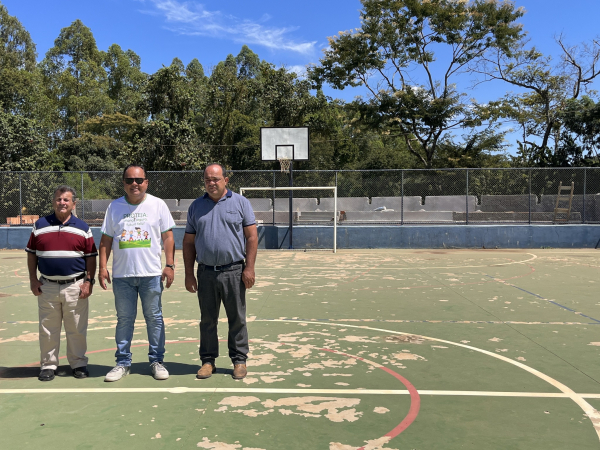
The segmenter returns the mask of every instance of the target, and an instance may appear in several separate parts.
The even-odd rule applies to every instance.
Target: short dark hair
[[[55,189],[53,198],[55,198],[57,194],[62,194],[66,192],[70,192],[72,195],[73,202],[74,201],[76,200],[76,193],[75,189],[67,185],[60,185]]]
[[[123,171],[123,175],[122,178],[125,179],[125,174],[128,169],[133,167],[137,168],[141,168],[144,172],[144,176],[145,180],[147,178],[146,169],[140,164],[134,164],[136,163],[127,165]]]
[[[208,163],[203,172],[203,176],[204,176],[206,169],[211,166],[216,165],[221,167],[223,179],[227,177],[227,170],[224,165],[223,165],[219,163]]]

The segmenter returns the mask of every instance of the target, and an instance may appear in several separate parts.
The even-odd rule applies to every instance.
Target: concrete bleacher
[[[317,211],[317,198],[293,198],[293,211]],[[289,211],[289,198],[275,198],[274,207],[275,211]]]
[[[169,211],[173,212],[174,211],[179,211],[178,200],[176,199],[163,199],[169,209]]]
[[[93,199],[88,201],[91,203],[91,211],[94,212],[100,212],[105,213],[109,205],[113,200],[113,199]]]
[[[368,197],[337,197],[337,211],[371,211],[372,208]],[[334,198],[321,198],[316,211],[334,211]]]
[[[190,205],[197,199],[180,199],[179,202],[178,207],[178,211],[184,212],[188,210]]]
[[[480,207],[476,208],[484,212],[518,212],[529,211],[530,205],[532,210],[536,210],[537,200],[535,195],[522,194],[524,195],[482,195]]]
[[[405,211],[419,211],[423,208],[420,196],[405,196],[402,202],[402,197],[372,197],[371,202],[370,209],[373,210],[377,208],[384,207],[387,209],[391,209],[395,211],[401,211],[402,209]]]
[[[466,212],[467,206],[467,200],[468,202],[468,211],[475,211],[477,208],[477,200],[476,196],[468,196],[468,200],[464,195],[450,195],[446,196],[426,196],[422,210],[434,212]]]
[[[265,211],[272,211],[272,200],[268,198],[250,198],[249,201],[254,212],[260,211],[264,212]]]

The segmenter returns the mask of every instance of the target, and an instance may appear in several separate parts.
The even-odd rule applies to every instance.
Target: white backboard
[[[286,158],[294,161],[309,160],[309,127],[263,127],[261,130],[261,156],[263,161],[275,161],[281,158]]]

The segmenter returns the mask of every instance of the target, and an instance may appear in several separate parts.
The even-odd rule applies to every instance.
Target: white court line
[[[417,335],[427,340],[452,345],[481,353],[508,363],[520,368],[541,379],[568,396],[579,406],[590,419],[593,425],[599,439],[600,439],[600,412],[593,407],[592,405],[585,401],[582,395],[577,393],[567,386],[559,381],[531,367],[502,355],[497,354],[480,348],[447,340],[421,335]],[[414,334],[372,327],[361,325],[342,324],[329,322],[321,322],[285,320],[277,319],[263,320],[264,321],[286,323],[300,323],[315,324],[339,327],[351,328],[369,330],[405,336]]]
[[[48,394],[113,393],[171,393],[175,394],[198,393],[224,393],[273,394],[317,394],[340,395],[410,395],[408,390],[359,389],[288,389],[266,388],[201,388],[176,387],[172,388],[81,388],[49,389],[0,389],[0,394]],[[483,397],[507,397],[530,398],[570,398],[570,395],[563,393],[523,392],[463,391],[435,390],[417,390],[420,396],[460,396]],[[600,399],[600,394],[593,394],[578,394],[584,398]]]
[[[317,270],[338,270],[342,269],[347,270],[360,270],[369,269],[370,271],[379,270],[419,270],[442,269],[449,269],[482,268],[506,266],[520,264],[524,264],[532,261],[538,258],[538,256],[531,253],[524,253],[532,257],[522,261],[514,261],[503,263],[493,263],[489,264],[468,266],[462,265],[455,266],[431,267],[398,266],[385,266],[383,265],[372,268],[357,265],[350,267],[346,265],[331,265],[326,267],[310,266],[288,267],[286,268],[280,267],[274,270],[298,270],[304,268],[306,268],[312,271]],[[275,269],[269,267],[256,268],[258,272],[262,269],[266,271],[271,271]]]

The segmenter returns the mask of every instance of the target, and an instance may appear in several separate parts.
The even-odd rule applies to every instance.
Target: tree
[[[29,33],[16,17],[10,16],[5,6],[0,3],[0,109],[6,112],[11,112],[23,114],[31,110],[30,103],[33,92],[37,90],[36,81],[36,49]]]
[[[108,97],[112,100],[115,112],[136,117],[139,115],[137,108],[142,99],[143,90],[147,81],[147,76],[141,70],[141,60],[139,56],[131,50],[124,51],[117,44],[113,44],[109,48],[103,55],[103,60],[102,64],[107,73],[107,81],[108,85],[107,90]]]
[[[473,71],[483,76],[483,81],[500,80],[514,87],[518,92],[511,92],[498,101],[491,102],[486,108],[488,117],[495,120],[508,119],[516,123],[522,137],[518,142],[519,147],[517,161],[527,165],[568,165],[567,160],[563,159],[564,153],[559,151],[562,134],[562,112],[569,102],[577,100],[582,92],[586,92],[591,84],[600,74],[600,42],[594,40],[582,46],[567,46],[562,35],[555,38],[562,51],[560,62],[555,65],[550,56],[545,56],[534,47],[529,49],[525,48],[527,42],[519,42],[511,52],[504,53],[498,51],[483,58],[473,67]]]
[[[161,68],[154,74],[150,76],[145,91],[146,107],[153,120],[165,120],[173,123],[184,121],[189,117],[191,104],[191,100],[189,88],[183,64],[177,57],[172,62],[170,66]]]
[[[596,166],[600,165],[600,103],[594,102],[589,96],[584,96],[580,99],[571,99],[567,101],[565,107],[560,113],[560,119],[563,125],[563,131],[561,134],[561,143],[558,149],[558,159],[565,162],[570,166]]]
[[[60,161],[48,148],[44,131],[36,120],[16,114],[0,111],[0,171],[21,171],[44,170],[58,170],[62,169]]]
[[[111,106],[110,98],[107,94],[107,76],[105,71],[102,67],[102,54],[97,50],[96,42],[90,29],[83,24],[80,20],[76,20],[68,27],[62,29],[52,48],[47,53],[41,64],[49,97],[53,99],[57,106],[58,117],[62,124],[60,132],[63,138],[78,137],[80,133],[80,125],[88,119],[104,112],[110,112]]]
[[[401,135],[408,149],[421,163],[423,167],[432,167],[439,144],[450,137],[453,130],[475,126],[481,124],[469,103],[464,100],[465,94],[458,91],[453,81],[457,74],[491,50],[508,51],[513,43],[522,37],[521,26],[514,22],[524,14],[509,2],[477,0],[471,2],[454,0],[361,0],[363,7],[361,13],[362,27],[354,31],[342,32],[329,40],[330,46],[318,65],[308,71],[317,86],[326,81],[338,89],[360,86],[367,87],[369,99],[357,101],[361,121],[371,129]],[[437,59],[435,51],[446,52],[443,58]]]

